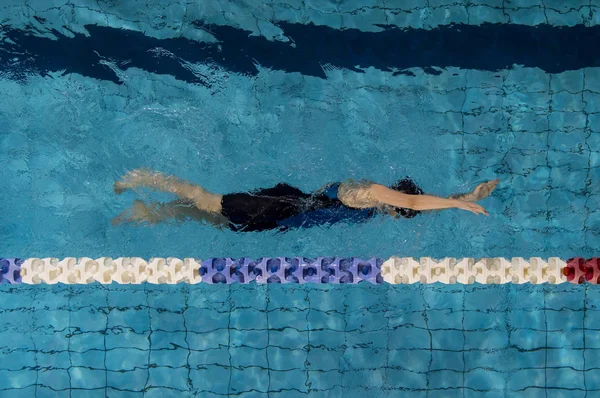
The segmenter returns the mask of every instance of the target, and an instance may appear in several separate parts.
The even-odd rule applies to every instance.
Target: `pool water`
[[[397,69],[397,60],[380,49],[363,48],[378,34],[353,30],[344,36],[332,28],[320,33],[346,40],[347,52],[325,58],[340,64],[320,63],[320,76],[311,66],[321,53],[307,55],[307,64],[291,70],[268,63],[270,51],[279,51],[284,43],[252,36],[253,47],[240,47],[231,29],[208,28],[222,44],[175,39],[156,39],[108,27],[89,27],[89,35],[50,33],[33,41],[31,29],[7,30],[3,53],[4,77],[0,83],[3,166],[0,173],[7,186],[1,205],[4,256],[175,256],[180,257],[305,255],[410,256],[563,256],[593,256],[599,246],[600,106],[600,60],[583,58],[568,63],[580,69],[560,71],[543,57],[567,55],[543,50],[532,67],[506,67],[506,43],[514,34],[503,36],[504,24],[482,27],[483,36],[497,36],[499,59],[482,65],[483,60],[494,56],[494,46],[481,55],[470,53],[442,69],[433,64],[421,69],[419,57],[409,57]],[[282,181],[308,191],[348,178],[367,179],[387,185],[409,175],[429,194],[444,195],[469,191],[485,180],[501,178],[496,194],[481,203],[492,215],[486,219],[456,210],[427,214],[406,221],[384,217],[356,225],[341,224],[304,231],[239,234],[196,223],[141,228],[130,224],[114,228],[109,221],[139,197],[148,200],[171,200],[168,196],[144,192],[115,196],[111,184],[131,168],[150,168],[181,177],[221,194],[271,186]],[[523,29],[525,43],[545,33],[578,41],[566,54],[577,57],[600,36],[600,28],[582,32],[547,27],[540,31]],[[430,62],[451,62],[453,48],[478,33],[475,26],[468,29],[454,27],[446,48],[438,44]],[[433,41],[418,30],[400,31],[402,51],[424,52]],[[224,54],[230,44],[245,62],[213,61],[221,48]],[[313,26],[294,26],[295,35],[315,35]],[[300,63],[307,43],[288,48]],[[520,54],[528,49],[514,48],[514,62],[527,61]],[[206,48],[189,61],[185,57],[195,48]],[[358,51],[354,67],[344,58]],[[384,42],[393,43],[388,29],[382,32]],[[53,57],[48,49],[64,49]],[[94,54],[94,61],[79,55]]]
[[[473,286],[429,285],[370,285],[326,287],[315,285],[200,285],[191,286],[111,285],[104,287],[76,286],[25,286],[1,290],[2,310],[0,374],[5,382],[0,389],[1,397],[176,397],[261,396],[284,397],[390,397],[407,396],[454,397],[553,396],[576,397],[595,396],[600,390],[596,374],[598,366],[598,289],[576,285],[542,286],[520,285]]]
[[[600,3],[575,1],[515,2],[483,1],[375,2],[197,3],[168,1],[125,3],[89,0],[58,4],[30,0],[26,6],[11,0],[1,4],[0,55],[0,180],[5,184],[0,203],[1,257],[129,256],[219,257],[310,256],[550,257],[597,256],[600,243],[600,59],[594,50],[600,41]],[[590,375],[595,368],[594,318],[596,290],[587,287],[509,286],[312,287],[96,286],[82,287],[2,288],[3,342],[0,370],[9,381],[0,390],[0,396],[59,396],[215,395],[408,396],[593,396],[600,389]],[[112,225],[110,220],[137,199],[170,200],[168,195],[146,192],[112,193],[112,183],[130,169],[151,168],[189,180],[218,193],[237,192],[286,182],[307,191],[344,179],[367,179],[388,185],[408,175],[428,193],[439,195],[467,192],[485,180],[501,178],[497,191],[483,202],[490,218],[454,210],[423,214],[410,220],[379,217],[363,224],[338,224],[288,232],[236,233],[193,222],[152,226]]]

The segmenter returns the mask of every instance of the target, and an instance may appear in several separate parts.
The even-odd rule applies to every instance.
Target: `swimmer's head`
[[[390,188],[397,191],[407,194],[412,195],[423,195],[424,193],[421,188],[416,185],[412,180],[408,178],[404,178],[393,184]],[[394,208],[398,215],[404,218],[411,218],[415,216],[421,212],[415,210],[403,208]]]

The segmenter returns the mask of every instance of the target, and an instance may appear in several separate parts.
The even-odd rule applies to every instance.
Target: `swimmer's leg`
[[[160,222],[164,219],[154,212],[151,206],[149,206],[141,200],[135,200],[132,207],[124,211],[116,217],[112,219],[112,224],[115,226],[119,224],[124,223],[130,222],[155,224]]]
[[[126,210],[112,220],[112,224],[116,225],[127,222],[155,224],[168,221],[179,221],[192,220],[210,223],[216,226],[223,226],[227,224],[226,218],[221,215],[205,211],[198,209],[194,203],[188,200],[180,199],[166,203],[155,203],[147,204],[140,200],[136,200],[131,208]]]
[[[222,209],[221,203],[222,199],[222,195],[212,193],[199,186],[178,179],[172,176],[166,176],[158,172],[140,169],[127,172],[120,181],[115,182],[114,187],[115,192],[119,194],[123,192],[127,189],[143,188],[148,188],[164,192],[169,192],[189,201],[193,202],[198,209],[211,213],[220,214]]]

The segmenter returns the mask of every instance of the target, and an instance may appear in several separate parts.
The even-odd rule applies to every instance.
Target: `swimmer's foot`
[[[122,182],[120,181],[116,181],[114,184],[113,188],[115,193],[119,195],[125,192],[128,187]]]
[[[148,170],[140,169],[136,169],[126,173],[120,180],[115,182],[113,187],[115,194],[121,194],[128,189],[134,189],[141,185],[153,175]]]
[[[160,216],[150,207],[146,205],[143,201],[139,200],[135,200],[132,207],[128,209],[123,212],[118,216],[112,219],[112,225],[115,226],[124,223],[131,222],[135,222],[140,224],[146,222],[146,223],[155,224],[160,221]]]

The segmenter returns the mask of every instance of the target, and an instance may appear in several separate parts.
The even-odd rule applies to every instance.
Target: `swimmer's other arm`
[[[427,195],[410,195],[399,192],[382,185],[374,184],[369,188],[374,199],[380,202],[395,207],[406,208],[419,211],[430,210],[434,210],[456,208],[473,212],[475,214],[480,214],[489,215],[487,211],[481,206],[475,203],[464,201],[457,199],[449,199]]]

